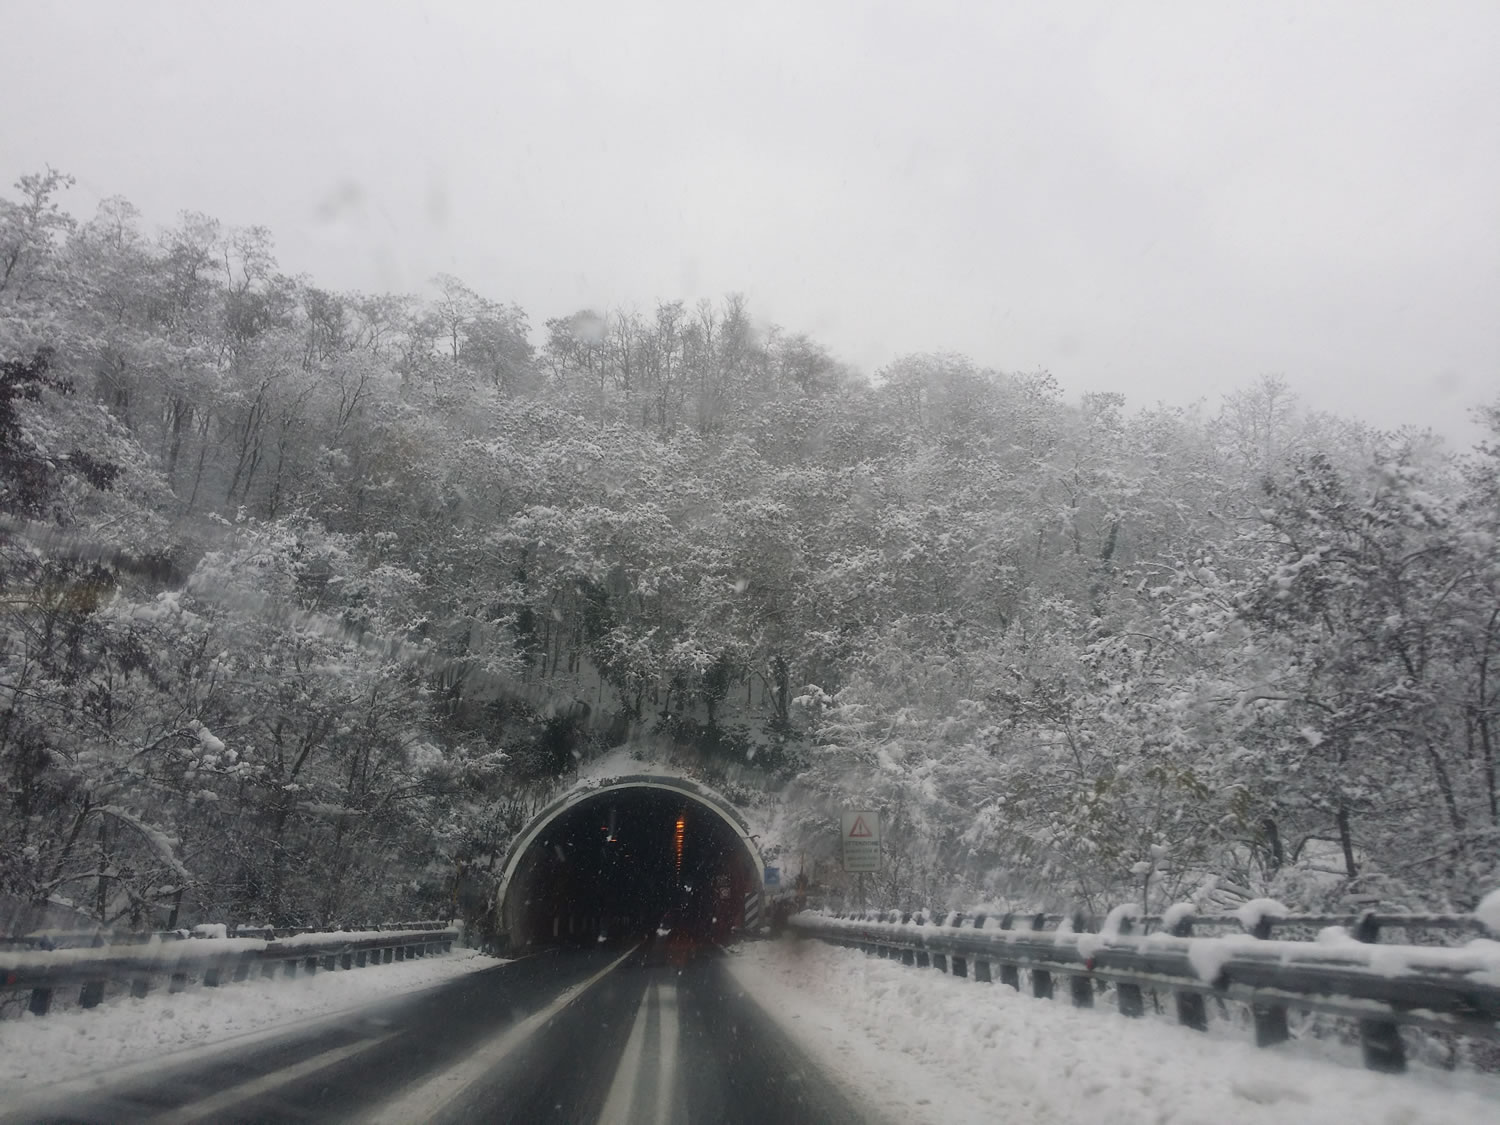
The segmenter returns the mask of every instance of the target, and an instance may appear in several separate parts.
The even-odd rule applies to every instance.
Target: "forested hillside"
[[[97,919],[145,927],[202,919],[316,924],[443,910],[457,892],[476,902],[511,833],[579,761],[630,738],[778,803],[784,848],[828,849],[827,811],[852,802],[884,810],[889,854],[878,892],[891,905],[994,898],[1101,906],[1128,898],[1229,900],[1265,893],[1311,907],[1363,895],[1406,906],[1465,908],[1500,883],[1500,549],[1500,406],[1485,411],[1494,442],[1457,454],[1421,433],[1388,434],[1303,410],[1277,378],[1196,409],[1132,403],[1121,393],[1068,398],[1046,372],[996,373],[953,354],[907,356],[866,378],[806,336],[761,324],[743,299],[579,313],[533,328],[525,311],[440,275],[422,295],[330,292],[277,266],[271,234],[193,213],[158,231],[117,198],[83,221],[65,209],[65,175],[23,177],[0,205],[0,891],[22,904],[63,898]]]

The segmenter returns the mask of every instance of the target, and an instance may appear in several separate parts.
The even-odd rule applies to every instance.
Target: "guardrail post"
[[[1174,1001],[1179,1024],[1195,1030],[1207,1031],[1207,1018],[1205,1002],[1202,994],[1195,991],[1174,990]],[[1186,915],[1173,926],[1171,933],[1173,937],[1192,938],[1193,917]]]
[[[249,976],[254,958],[254,954],[242,954],[236,962],[232,978],[234,982],[244,982]]]
[[[184,971],[178,971],[171,974],[168,988],[169,994],[174,994],[182,992],[187,988],[188,982],[188,974]]]
[[[929,967],[931,963],[931,959],[929,954],[925,947],[925,936],[924,934],[923,947],[915,951],[915,961],[916,967]],[[919,911],[914,918],[915,922],[919,927],[924,926],[926,922],[925,913]]]
[[[356,952],[354,956],[355,967],[366,967],[368,963],[369,952],[363,949]]]
[[[204,968],[203,983],[204,987],[213,987],[215,988],[220,986],[222,969],[220,963],[216,963]]]
[[[289,979],[297,977],[298,963],[296,959],[283,960],[283,974],[285,978]]]
[[[1288,1013],[1285,1005],[1272,1003],[1253,1003],[1251,1007],[1257,1047],[1267,1047],[1286,1041],[1290,1036],[1288,1025]],[[1263,914],[1257,921],[1251,932],[1252,936],[1258,940],[1267,940],[1271,938],[1275,922],[1279,920],[1273,915]]]
[[[976,956],[974,960],[974,980],[979,983],[988,983],[992,981],[990,961]],[[979,912],[972,921],[972,928],[976,930],[982,930],[985,924],[987,915]]]
[[[106,982],[102,979],[93,979],[84,982],[81,988],[78,1002],[80,1008],[89,1009],[96,1007],[102,1002]]]
[[[1120,1013],[1126,1017],[1135,1018],[1140,1018],[1144,1016],[1144,1000],[1142,990],[1139,985],[1124,983],[1117,983],[1117,1006]]]
[[[1364,1065],[1369,1069],[1387,1073],[1403,1073],[1406,1069],[1405,1050],[1398,1025],[1391,1021],[1360,1019],[1359,1026]],[[1367,912],[1359,920],[1354,929],[1354,937],[1358,941],[1372,945],[1379,942],[1379,927],[1372,913]]]
[[[1144,1004],[1142,988],[1137,984],[1117,982],[1116,987],[1118,1011],[1123,1015],[1132,1018],[1139,1018],[1144,1016]],[[1117,934],[1121,936],[1128,936],[1133,933],[1134,927],[1132,919],[1128,917],[1119,918]]]
[[[1400,1036],[1398,1025],[1387,1021],[1360,1020],[1360,1029],[1362,1052],[1365,1066],[1370,1069],[1386,1073],[1403,1073],[1406,1069],[1406,1062],[1404,1044]]]
[[[954,953],[950,958],[951,969],[952,975],[964,978],[968,977],[966,957]],[[961,927],[965,917],[964,913],[960,911],[953,914],[949,917],[946,924],[956,929]]]
[[[1069,976],[1070,994],[1074,1007],[1093,1008],[1095,999],[1093,978],[1086,972],[1080,974],[1076,973]],[[1079,911],[1073,916],[1074,932],[1090,932],[1092,922]],[[1085,969],[1090,968],[1086,962]]]
[[[394,948],[394,957],[395,961],[400,962],[405,960],[405,951],[404,947],[398,946]],[[389,961],[391,957],[387,957],[387,961]]]
[[[932,956],[932,966],[941,972],[948,973],[949,957],[944,953],[934,952]],[[938,912],[932,921],[934,926],[943,927],[948,926],[950,917],[947,912]]]
[[[149,991],[149,978],[145,976],[139,976],[132,979],[131,984],[131,996],[135,999],[142,999],[146,997]]]
[[[50,1009],[52,998],[52,988],[32,988],[28,1008],[32,1015],[43,1016],[47,1014]]]
[[[394,950],[388,947],[383,950],[382,963],[387,964],[392,963],[394,955]]]
[[[999,966],[1000,982],[1018,991],[1020,990],[1019,976],[1019,967],[1014,963],[1007,961],[1002,961]],[[1000,930],[1012,930],[1014,917],[1011,913],[1007,913],[1001,918]]]
[[[1074,1007],[1080,1007],[1089,1008],[1094,1006],[1094,989],[1092,977],[1081,974],[1074,974],[1069,976],[1071,997]]]
[[[902,948],[899,952],[899,957],[903,966],[914,966],[915,962],[915,951],[908,947]],[[899,917],[899,920],[902,925],[908,924],[911,920],[912,916],[910,912],[902,912]],[[893,956],[897,955],[893,950]]]
[[[1205,1002],[1202,993],[1179,991],[1174,994],[1176,1010],[1179,1024],[1195,1030],[1207,1031],[1207,1018]]]
[[[1053,994],[1053,981],[1051,971],[1033,968],[1031,972],[1033,996],[1037,998],[1051,998]],[[1032,931],[1042,931],[1045,926],[1045,914],[1039,913],[1032,918]]]

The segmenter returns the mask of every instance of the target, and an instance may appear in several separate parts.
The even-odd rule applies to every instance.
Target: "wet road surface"
[[[369,1124],[426,1122],[741,1123],[856,1123],[872,1119],[832,1079],[816,1070],[725,972],[718,949],[668,959],[660,948],[554,951],[489,969],[202,1060],[166,1065],[53,1105],[34,1104],[0,1117],[2,1122],[146,1122],[181,1125],[193,1122],[345,1122]]]

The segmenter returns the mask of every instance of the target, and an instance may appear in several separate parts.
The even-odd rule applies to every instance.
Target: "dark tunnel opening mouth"
[[[635,784],[606,787],[557,811],[524,833],[500,902],[501,925],[511,948],[655,939],[673,935],[673,940],[725,941],[757,916],[761,876],[753,843],[728,814],[686,790],[663,785]]]

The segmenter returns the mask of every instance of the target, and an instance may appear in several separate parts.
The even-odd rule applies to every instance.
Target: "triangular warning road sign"
[[[849,838],[870,837],[873,835],[865,823],[862,816],[858,816],[850,830],[849,834]]]

